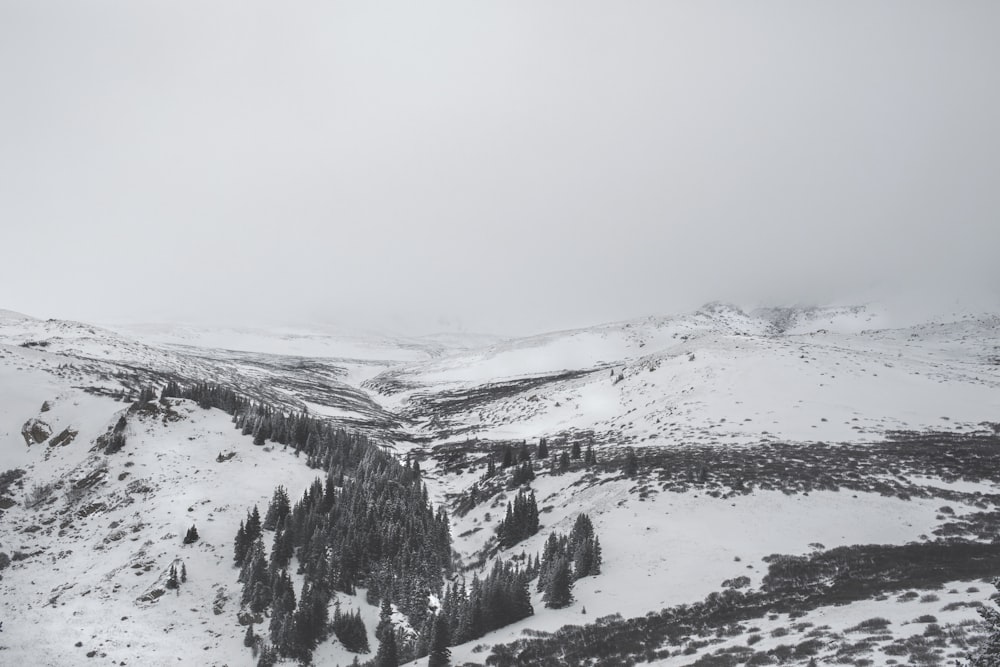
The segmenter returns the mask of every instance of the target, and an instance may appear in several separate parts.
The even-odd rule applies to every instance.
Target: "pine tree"
[[[274,491],[262,524],[262,528],[266,530],[274,530],[279,520],[286,518],[290,512],[291,507],[289,498],[287,492],[283,486],[279,485]]]
[[[450,664],[450,651],[449,647],[450,639],[448,629],[448,621],[444,614],[438,613],[435,618],[430,643],[427,667],[448,667]]]
[[[509,445],[504,445],[503,456],[501,464],[501,467],[504,468],[510,467],[514,463],[514,459],[513,452]]]
[[[196,528],[193,524],[187,531],[183,540],[183,544],[187,545],[195,542],[199,539],[199,535]]]
[[[509,488],[514,488],[526,484],[535,479],[535,474],[532,465],[530,461],[524,461],[517,467],[511,477]]]
[[[572,446],[570,455],[572,459],[576,460],[581,458],[581,449],[579,441],[574,441]]]
[[[598,575],[601,573],[602,559],[602,552],[599,540],[599,538],[595,535],[593,539],[592,558],[589,574],[592,575]]]
[[[537,460],[543,461],[547,459],[549,455],[549,452],[546,438],[540,438],[537,453]]]
[[[379,649],[375,658],[375,667],[399,667],[399,653],[396,640],[396,635],[390,626],[390,631],[384,634],[380,641]]]
[[[251,543],[259,537],[260,538],[262,526],[258,507],[255,505],[249,514],[245,526],[245,531],[248,539]]]
[[[553,565],[548,584],[543,597],[546,607],[556,609],[563,608],[569,605],[573,599],[572,592],[573,580],[568,560],[560,557]]]
[[[369,647],[366,629],[360,615],[360,610],[354,613],[342,614],[338,604],[336,608],[332,624],[334,633],[347,650],[356,653],[369,653]]]
[[[507,511],[505,517],[499,524],[497,529],[499,542],[504,547],[510,547],[536,533],[539,527],[538,510],[534,492],[520,490],[512,503],[508,502]]]
[[[569,536],[569,540],[571,544],[575,545],[589,538],[593,537],[594,533],[593,523],[587,514],[582,513],[577,516]]]
[[[272,667],[276,664],[278,657],[276,650],[269,644],[264,644],[261,648],[257,663],[257,667]]]
[[[250,546],[251,542],[246,533],[244,522],[242,520],[236,536],[234,546],[234,561],[238,566],[242,566]]]
[[[380,619],[375,631],[375,636],[380,642],[384,641],[386,632],[393,635],[395,631],[391,620],[392,612],[391,604],[388,597],[384,596],[381,603],[380,610]]]
[[[244,637],[244,646],[249,648],[254,645],[256,638],[253,631],[253,625],[252,623],[248,625],[247,630]]]

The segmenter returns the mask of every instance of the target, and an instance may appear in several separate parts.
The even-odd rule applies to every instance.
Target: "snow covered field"
[[[579,513],[588,513],[604,548],[603,572],[577,581],[569,608],[549,610],[533,587],[533,616],[452,650],[454,663],[484,664],[492,646],[617,614],[626,619],[702,600],[743,576],[748,590],[764,587],[771,555],[807,556],[844,546],[930,544],[944,525],[981,522],[965,536],[982,541],[1000,505],[1000,484],[979,465],[961,479],[934,469],[887,469],[878,476],[911,493],[881,493],[854,487],[798,493],[784,487],[733,489],[721,474],[712,484],[669,490],[655,452],[720,451],[731,457],[764,441],[809,451],[813,443],[871,443],[896,430],[989,435],[1000,414],[1000,317],[975,315],[891,329],[889,316],[873,308],[745,313],[717,304],[688,315],[640,320],[475,347],[470,339],[414,341],[350,339],[283,331],[100,327],[0,313],[0,470],[24,469],[0,517],[0,550],[13,560],[0,574],[0,664],[98,664],[254,664],[237,617],[241,587],[232,560],[234,534],[250,506],[265,507],[275,485],[283,484],[295,500],[318,473],[279,445],[253,446],[224,413],[175,398],[138,411],[118,398],[171,377],[218,382],[284,406],[378,433],[386,444],[420,459],[431,500],[448,506],[459,580],[487,570],[496,552],[495,527],[514,491],[499,487],[467,512],[456,511],[458,501],[483,479],[486,455],[501,445],[547,437],[554,452],[563,452],[574,438],[594,444],[599,466],[584,469],[576,460],[565,474],[551,474],[549,461],[534,463],[541,531],[499,556],[540,553],[551,530],[568,533]],[[857,659],[881,665],[901,654],[892,643],[948,625],[975,637],[975,609],[995,591],[990,583],[955,580],[941,590],[819,607],[799,618],[764,616],[698,646],[654,663],[681,666],[721,650],[766,652],[806,641],[822,625],[823,649],[791,663],[843,658],[861,620],[885,617],[889,630],[872,646],[856,647]],[[374,653],[378,612],[360,592],[339,597],[342,610],[360,609]],[[332,638],[315,650],[315,664],[348,665],[354,657]],[[125,415],[127,446],[111,456],[95,445]],[[638,478],[629,478],[617,467],[626,446],[646,453]],[[175,592],[163,588],[171,566],[183,564],[188,580]],[[181,542],[193,524],[201,537],[194,545]],[[905,655],[934,650],[913,639]],[[956,638],[936,659],[961,650]],[[449,457],[468,447],[457,463]]]

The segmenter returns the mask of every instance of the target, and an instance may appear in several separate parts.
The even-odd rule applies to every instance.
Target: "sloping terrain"
[[[590,430],[601,441],[629,444],[675,445],[692,443],[741,444],[767,439],[834,442],[864,440],[893,429],[969,429],[995,413],[1000,382],[1000,320],[995,316],[965,316],[952,321],[896,329],[882,328],[889,316],[872,308],[793,311],[772,309],[748,315],[717,303],[688,316],[653,318],[502,343],[471,354],[455,355],[389,370],[365,383],[382,402],[422,422],[433,439],[452,437],[527,438]]]
[[[321,474],[281,445],[254,446],[222,412],[176,398],[136,403],[141,387],[209,381],[286,411],[305,412],[366,433],[419,463],[432,501],[450,512],[455,582],[486,575],[497,558],[521,562],[542,552],[551,531],[568,534],[580,513],[589,515],[604,551],[601,574],[577,580],[569,607],[550,610],[532,582],[532,616],[451,649],[454,663],[508,664],[806,664],[812,659],[845,664],[938,663],[962,657],[982,634],[975,608],[989,602],[1000,567],[1000,465],[1000,317],[976,315],[895,328],[889,315],[874,308],[772,309],[748,313],[716,303],[689,315],[638,320],[469,348],[469,339],[346,341],[291,332],[102,328],[0,312],[0,470],[23,470],[0,478],[0,551],[12,560],[0,573],[0,662],[14,664],[255,664],[238,619],[240,588],[232,561],[234,536],[250,505],[264,507],[278,483],[295,499]],[[495,530],[518,489],[531,489],[538,501],[540,531],[503,549]],[[356,595],[336,594],[342,610],[360,609],[374,653],[379,609]],[[349,664],[354,657],[334,637],[315,649],[315,664]],[[176,591],[165,586],[172,565],[185,570],[187,579]],[[126,442],[120,452],[108,453],[107,438],[121,429]],[[525,457],[533,479],[515,479]],[[182,544],[189,527],[197,526],[199,541]]]

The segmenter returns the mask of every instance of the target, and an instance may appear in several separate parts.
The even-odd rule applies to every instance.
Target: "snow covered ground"
[[[283,483],[294,500],[317,474],[280,447],[254,447],[222,413],[177,400],[155,413],[130,413],[112,394],[173,375],[215,381],[344,423],[365,425],[404,451],[421,453],[432,500],[449,504],[481,479],[474,465],[457,474],[433,454],[435,446],[468,440],[551,439],[592,430],[598,453],[628,445],[654,450],[701,446],[731,448],[766,442],[872,442],[897,429],[969,433],[1000,417],[1000,318],[987,314],[886,329],[892,318],[875,308],[742,311],[716,304],[689,315],[638,320],[517,340],[350,340],[295,331],[225,330],[143,327],[109,329],[0,312],[0,471],[21,467],[27,474],[9,495],[17,503],[0,514],[0,551],[15,557],[0,579],[0,663],[52,665],[94,663],[253,665],[236,618],[240,589],[232,563],[232,537],[250,505],[265,506],[275,485]],[[604,549],[604,573],[578,581],[570,608],[552,611],[534,594],[535,615],[453,650],[454,662],[483,663],[492,645],[614,614],[627,618],[703,599],[729,579],[746,575],[752,588],[760,585],[771,554],[801,555],[853,544],[902,544],[932,540],[946,503],[952,520],[995,509],[1000,487],[990,479],[945,480],[932,469],[895,475],[908,484],[956,494],[956,500],[927,497],[902,498],[857,491],[794,493],[758,489],[748,494],[712,495],[705,490],[637,492],[639,484],[614,472],[551,474],[540,464],[532,485],[541,509],[542,531],[503,555],[538,552],[552,529],[567,533],[579,512],[590,514]],[[825,625],[826,657],[835,656],[857,622],[884,616],[898,639],[928,630],[916,617],[934,614],[939,625],[966,623],[993,590],[987,583],[955,582],[935,602],[872,600],[814,610],[805,619],[762,619],[758,628],[659,662],[676,666],[739,643],[766,652]],[[488,547],[511,492],[451,517],[455,550],[467,564]],[[128,421],[126,448],[113,456],[94,450],[94,442],[124,414]],[[374,652],[377,612],[360,593],[340,598],[343,610],[360,608]],[[184,564],[189,580],[177,591],[149,600],[174,562]],[[348,665],[354,657],[333,640],[316,650],[316,664]],[[877,647],[864,655],[884,665],[892,654]],[[192,546],[180,543],[191,524],[202,538]],[[48,497],[31,508],[24,501],[48,485]],[[811,621],[791,639],[781,629]],[[63,432],[76,432],[66,445],[51,444]],[[47,437],[28,446],[32,426]]]
[[[401,385],[407,389],[378,397],[387,405],[403,409],[416,397],[418,408],[428,408],[427,394],[469,391],[497,381],[536,378],[569,370],[590,370],[589,374],[550,382],[448,411],[445,428],[466,437],[517,438],[552,436],[571,429],[591,429],[618,442],[659,444],[698,440],[728,444],[755,442],[763,438],[803,441],[858,441],[893,429],[970,429],[1000,408],[1000,366],[994,361],[1000,347],[1000,317],[966,316],[953,321],[893,329],[864,328],[887,319],[868,308],[809,311],[799,318],[784,312],[783,329],[775,329],[770,318],[717,305],[687,316],[642,320],[503,343],[478,352],[456,355],[390,370],[370,383],[375,388]]]

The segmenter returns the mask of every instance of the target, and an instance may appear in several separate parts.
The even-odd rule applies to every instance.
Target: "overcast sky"
[[[905,292],[944,298],[1000,294],[1000,3],[994,2],[446,2],[74,1],[0,0],[0,307],[42,316],[100,321],[332,322],[416,331],[446,327],[514,334],[686,310],[712,299],[753,304],[845,302]]]

